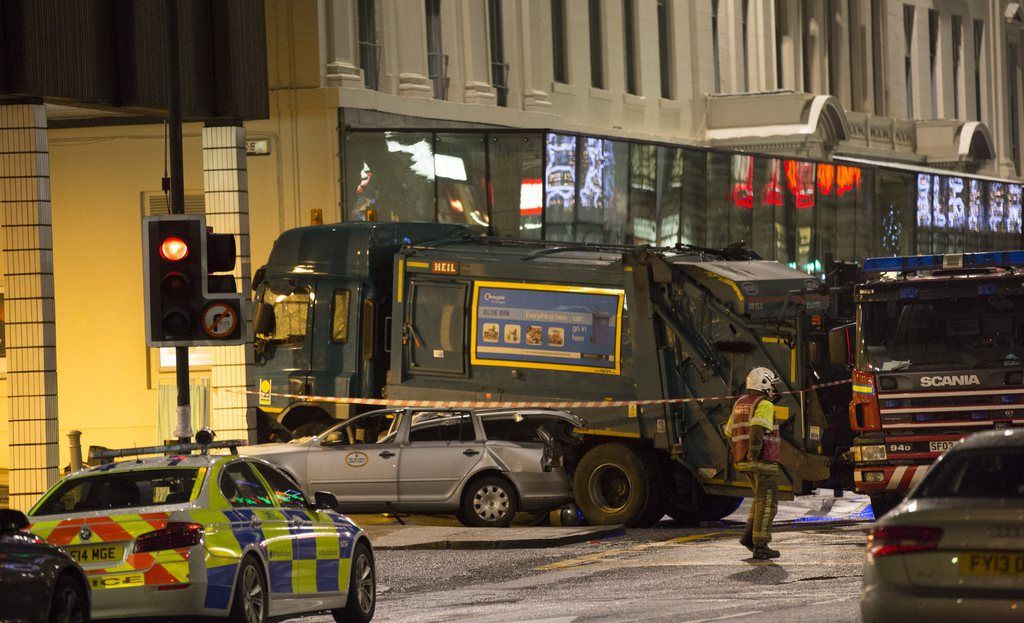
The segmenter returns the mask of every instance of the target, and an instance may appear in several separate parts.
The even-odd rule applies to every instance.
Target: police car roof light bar
[[[237,439],[214,442],[207,444],[192,443],[155,446],[121,449],[109,449],[91,448],[89,455],[90,462],[110,462],[114,459],[132,456],[177,454],[188,455],[195,451],[205,451],[209,449],[220,449],[225,448],[230,449],[231,454],[238,454],[237,450],[239,446],[249,445],[247,441]]]
[[[939,255],[900,256],[871,258],[864,261],[863,272],[910,272],[928,270],[967,268],[1024,267],[1024,249],[1014,251],[1002,251]]]

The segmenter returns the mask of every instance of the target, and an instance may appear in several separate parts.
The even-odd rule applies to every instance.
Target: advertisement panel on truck
[[[471,362],[475,365],[507,366],[619,375],[621,368],[620,352],[624,290],[553,285],[476,281],[473,289]]]

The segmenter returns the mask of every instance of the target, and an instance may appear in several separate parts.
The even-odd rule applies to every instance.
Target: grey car
[[[562,463],[578,439],[573,431],[584,424],[580,418],[563,412],[547,410],[408,409],[376,410],[347,420],[314,437],[298,439],[284,444],[268,444],[246,448],[244,452],[271,461],[293,475],[307,492],[326,491],[333,493],[346,513],[397,512],[454,512],[465,525],[499,527],[508,526],[517,511],[544,512],[571,501],[571,482]]]

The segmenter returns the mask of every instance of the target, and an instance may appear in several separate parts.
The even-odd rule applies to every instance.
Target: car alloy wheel
[[[501,520],[508,514],[510,506],[510,500],[506,491],[498,485],[487,483],[475,492],[473,499],[473,508],[478,517],[488,522],[495,522]]]
[[[245,567],[242,579],[242,596],[244,601],[243,608],[246,619],[249,623],[261,623],[264,619],[263,614],[265,598],[262,583],[258,575],[260,573],[254,565],[249,565]]]
[[[375,599],[375,583],[374,576],[372,572],[371,563],[365,554],[361,554],[356,560],[355,569],[357,584],[357,600],[360,610],[365,613],[373,612]]]

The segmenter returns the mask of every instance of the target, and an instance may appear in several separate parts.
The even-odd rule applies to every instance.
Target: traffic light
[[[242,310],[242,295],[235,293],[235,278],[229,274],[216,274],[232,271],[236,261],[235,236],[208,232],[204,215],[164,215],[147,217],[143,221],[143,239],[147,345],[154,347],[240,344],[244,342]]]

